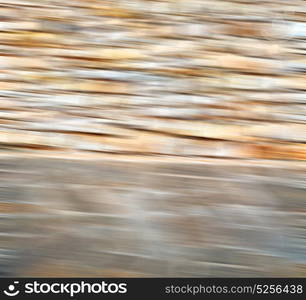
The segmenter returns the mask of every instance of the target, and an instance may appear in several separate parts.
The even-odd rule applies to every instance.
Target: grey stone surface
[[[218,164],[115,161],[106,159],[93,161],[43,158],[0,159],[1,173],[0,204],[0,268],[3,276],[156,276],[180,277],[184,276],[201,277],[306,276],[302,266],[306,266],[305,245],[305,188],[296,185],[296,178],[304,179],[296,170],[280,168],[273,170],[267,166],[231,166]],[[283,186],[282,181],[288,182]]]

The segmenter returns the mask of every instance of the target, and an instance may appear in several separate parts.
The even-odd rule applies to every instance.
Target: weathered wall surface
[[[306,9],[304,0],[278,1],[167,0],[163,1],[131,0],[96,1],[90,0],[55,1],[49,0],[12,0],[0,2],[0,275],[41,276],[306,276],[305,237],[305,159],[306,155],[305,94]]]

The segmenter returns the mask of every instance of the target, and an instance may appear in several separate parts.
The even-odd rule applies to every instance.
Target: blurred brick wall
[[[3,150],[41,151],[90,152],[250,158],[305,159],[305,73],[305,1],[208,1],[204,0],[174,1],[118,1],[52,1],[48,0],[30,1],[13,0],[1,2],[0,11],[1,70],[0,75],[1,98],[0,107],[1,126],[0,145]]]

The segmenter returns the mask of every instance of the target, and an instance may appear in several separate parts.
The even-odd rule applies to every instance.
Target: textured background
[[[306,7],[304,0],[278,1],[167,0],[163,1],[135,0],[92,1],[9,0],[0,2],[0,276],[164,276],[306,276],[306,213],[305,173]]]

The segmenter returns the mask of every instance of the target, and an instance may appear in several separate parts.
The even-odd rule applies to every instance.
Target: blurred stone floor
[[[305,174],[301,170],[283,165],[233,163],[187,162],[136,161],[104,159],[98,160],[47,158],[24,158],[9,157],[0,159],[0,276],[83,277],[255,277],[295,277],[306,276],[306,219]]]

